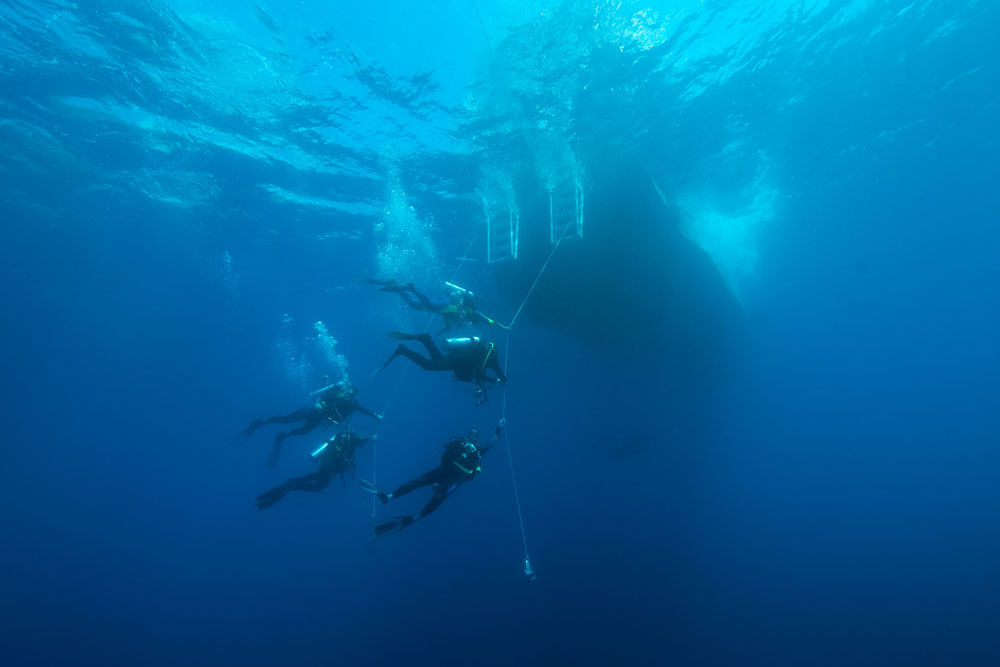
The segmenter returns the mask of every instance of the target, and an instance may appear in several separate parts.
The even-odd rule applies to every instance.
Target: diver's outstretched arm
[[[360,412],[375,419],[380,420],[382,419],[382,415],[374,412],[363,406],[358,402],[355,407]]]
[[[490,326],[494,326],[506,331],[510,331],[510,327],[499,322],[489,317],[476,309],[472,314],[472,320],[477,323]]]
[[[503,427],[505,424],[505,419],[501,417],[495,429],[493,438],[487,443],[480,448],[480,453],[484,455],[493,447],[502,434]]]
[[[500,383],[507,384],[507,378],[500,365],[499,360],[495,352],[494,352],[487,361],[487,367],[492,370],[496,377],[493,381],[496,383]]]

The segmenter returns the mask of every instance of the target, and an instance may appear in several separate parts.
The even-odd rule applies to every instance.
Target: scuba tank
[[[327,449],[330,443],[330,440],[325,441],[316,449],[311,453],[311,458],[317,458],[323,455],[323,454]]]
[[[447,281],[444,283],[451,291],[449,295],[450,301],[451,317],[455,319],[457,324],[464,324],[469,323],[472,319],[472,315],[476,309],[476,295],[471,291]]]
[[[458,296],[463,297],[474,300],[475,296],[473,292],[469,290],[454,284],[446,281],[444,284],[452,290],[452,294]]]
[[[477,336],[468,337],[450,338],[445,340],[445,345],[452,350],[465,349],[482,345],[481,344],[481,339]]]
[[[338,383],[333,383],[320,388],[310,393],[310,396],[315,396],[320,395],[328,390],[336,387]]]
[[[335,402],[353,389],[350,384],[343,380],[327,385],[310,393],[310,396],[317,397],[313,406],[316,411],[321,412],[328,408],[332,407],[331,403]],[[334,389],[338,390],[336,394],[332,394]]]
[[[353,441],[356,437],[352,429],[349,426],[346,430],[339,433],[325,441],[314,450],[311,454],[311,458],[318,458],[331,453],[344,458],[352,457],[354,452]]]

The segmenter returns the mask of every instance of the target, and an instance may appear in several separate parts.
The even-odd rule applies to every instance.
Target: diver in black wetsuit
[[[402,485],[389,494],[383,491],[363,479],[360,483],[363,489],[379,497],[383,504],[387,503],[391,500],[425,486],[433,486],[433,494],[429,502],[416,514],[393,517],[375,525],[374,531],[377,538],[402,529],[435,511],[448,496],[462,483],[473,479],[481,469],[481,459],[495,443],[501,434],[503,425],[503,419],[495,429],[494,436],[488,444],[478,445],[478,432],[473,428],[466,437],[452,439],[445,445],[439,466]]]
[[[335,475],[339,475],[343,484],[345,474],[354,478],[356,467],[354,457],[357,449],[366,443],[374,440],[377,436],[370,437],[363,433],[347,428],[323,443],[312,455],[319,465],[318,471],[302,476],[289,479],[281,485],[268,490],[257,497],[256,504],[258,509],[263,510],[279,502],[288,491],[297,491],[318,492],[326,489]]]
[[[373,376],[381,372],[398,356],[404,356],[425,370],[436,371],[451,371],[456,380],[474,383],[480,402],[485,401],[485,389],[489,384],[506,383],[507,379],[500,365],[494,342],[483,342],[479,337],[454,338],[446,340],[446,351],[443,355],[428,334],[409,334],[391,331],[387,336],[400,340],[414,340],[420,342],[428,352],[428,358],[400,343],[384,364],[374,372]],[[486,373],[487,369],[492,370],[495,377],[489,377]]]
[[[375,419],[381,419],[381,416],[360,405],[358,401],[356,388],[346,381],[343,380],[323,391],[315,403],[287,415],[274,416],[266,419],[255,419],[241,432],[248,437],[259,427],[266,424],[303,422],[302,425],[289,431],[278,433],[275,437],[273,448],[267,464],[270,469],[277,465],[283,440],[287,437],[307,434],[322,425],[339,424],[356,410]]]
[[[443,333],[466,324],[476,324],[486,326],[493,326],[506,330],[510,328],[483,314],[477,307],[477,299],[474,293],[451,283],[445,283],[451,291],[447,298],[432,299],[416,289],[413,283],[402,285],[392,280],[368,280],[370,284],[380,285],[380,291],[398,293],[405,303],[413,309],[440,314],[445,321],[445,327],[438,333]]]

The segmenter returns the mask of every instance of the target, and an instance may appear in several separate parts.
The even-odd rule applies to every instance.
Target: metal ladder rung
[[[549,189],[550,242],[554,243],[570,236],[582,237],[583,231],[583,198],[582,187],[577,179],[567,187]]]
[[[506,201],[495,201],[483,194],[483,204],[487,225],[487,263],[493,263],[507,259],[516,259],[518,254],[519,228],[519,215],[514,208],[509,196]]]

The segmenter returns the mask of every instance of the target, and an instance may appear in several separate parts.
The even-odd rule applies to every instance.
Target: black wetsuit
[[[318,471],[301,476],[289,479],[281,485],[273,488],[257,497],[257,509],[266,509],[281,500],[288,491],[318,492],[327,488],[335,475],[354,477],[356,466],[354,459],[356,449],[373,439],[357,431],[347,430],[339,433],[327,441],[327,445],[316,457],[319,464]]]
[[[455,439],[448,442],[441,456],[441,465],[403,484],[389,495],[379,493],[384,503],[423,487],[434,486],[431,498],[416,515],[396,517],[375,526],[375,535],[379,536],[392,530],[405,528],[418,519],[425,517],[436,510],[444,501],[461,483],[473,479],[480,470],[480,461],[493,445],[501,433],[501,428],[497,427],[494,438],[485,445],[479,446],[463,438]]]
[[[475,299],[466,292],[456,291],[447,298],[432,299],[415,288],[414,284],[401,285],[397,283],[388,281],[370,281],[376,284],[382,285],[381,291],[389,291],[398,293],[405,303],[412,309],[440,314],[445,321],[445,326],[440,333],[468,324],[506,328],[500,323],[485,315],[475,307]]]
[[[459,339],[463,344],[449,345],[447,353],[442,353],[428,334],[397,334],[397,336],[420,342],[428,352],[428,358],[400,343],[389,358],[377,372],[385,368],[398,356],[404,356],[425,370],[434,371],[451,371],[457,380],[471,382],[481,387],[489,383],[505,383],[507,379],[503,372],[494,343],[471,339]],[[495,377],[488,377],[486,370],[492,370]]]
[[[275,435],[273,448],[268,461],[268,467],[274,467],[279,459],[281,446],[284,439],[290,436],[298,436],[307,434],[324,424],[339,424],[356,410],[374,418],[378,418],[377,414],[359,404],[354,389],[346,390],[339,387],[333,387],[322,394],[315,404],[305,407],[290,414],[255,420],[242,432],[249,436],[262,425],[277,423],[282,424],[303,422],[301,426]]]
[[[435,511],[447,497],[456,487],[461,482],[472,478],[450,463],[443,463],[439,466],[402,485],[392,492],[392,497],[396,498],[423,487],[433,485],[434,489],[431,499],[419,512],[420,516],[426,516]]]

